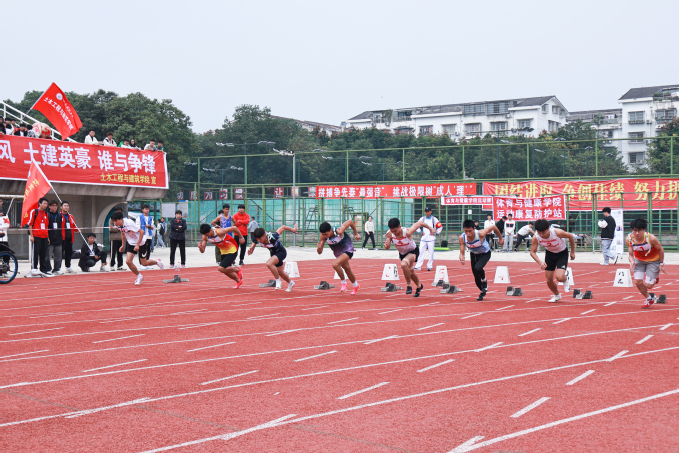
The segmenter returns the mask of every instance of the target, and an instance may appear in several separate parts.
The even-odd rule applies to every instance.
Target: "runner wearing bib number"
[[[491,255],[490,245],[486,239],[487,235],[493,233],[497,235],[501,247],[504,243],[503,235],[495,224],[489,226],[481,230],[476,230],[474,220],[468,219],[463,222],[463,227],[464,233],[459,237],[460,251],[460,261],[464,266],[465,262],[465,249],[469,248],[471,265],[476,285],[481,292],[477,299],[479,301],[483,300],[488,290],[488,285],[484,269],[486,264],[489,262]]]
[[[273,233],[267,232],[261,227],[256,228],[253,233],[255,239],[247,252],[249,256],[253,253],[257,245],[268,249],[270,253],[270,257],[266,264],[273,275],[276,282],[275,289],[278,290],[282,288],[281,278],[288,283],[288,287],[285,292],[291,292],[295,284],[284,270],[284,261],[287,255],[287,252],[281,241],[280,236],[284,231],[289,231],[295,234],[299,231],[296,224],[293,228],[283,225]]]
[[[384,246],[385,250],[389,250],[391,243],[393,243],[398,251],[407,286],[406,294],[412,294],[411,280],[416,284],[416,291],[413,297],[419,297],[423,286],[415,273],[415,263],[417,262],[420,250],[412,239],[412,235],[420,228],[427,229],[433,234],[437,231],[426,222],[421,220],[414,224],[409,228],[402,227],[398,218],[393,218],[388,221],[389,230]]]
[[[221,260],[217,270],[236,282],[234,289],[239,288],[243,282],[243,278],[242,269],[231,266],[237,257],[238,244],[235,239],[228,234],[233,232],[237,234],[241,243],[244,243],[244,239],[237,227],[219,228],[204,223],[200,227],[200,231],[202,238],[198,245],[200,252],[204,253],[206,246],[208,242],[213,243],[220,253]]]
[[[328,222],[322,222],[319,228],[321,238],[317,245],[317,254],[322,254],[324,245],[327,242],[337,259],[333,263],[333,268],[337,273],[341,280],[340,292],[346,291],[347,287],[345,276],[352,282],[353,288],[352,295],[356,294],[360,286],[357,281],[350,267],[350,260],[353,256],[354,250],[352,239],[346,232],[347,228],[351,227],[354,233],[354,238],[359,242],[361,238],[353,220],[348,220],[337,228],[332,228]]]
[[[645,301],[641,308],[649,308],[656,300],[650,296],[648,290],[659,282],[659,275],[660,271],[665,272],[664,261],[664,249],[657,237],[651,234],[646,231],[647,223],[644,219],[639,218],[632,221],[630,225],[632,231],[627,238],[627,242],[629,255],[630,269],[634,276],[635,283],[640,293],[645,297]]]
[[[570,259],[575,260],[575,239],[573,234],[564,231],[564,230],[552,227],[546,219],[540,219],[535,222],[535,227],[536,233],[533,238],[530,255],[536,261],[545,272],[548,287],[554,295],[548,302],[557,302],[562,298],[559,293],[557,284],[554,279],[564,283],[564,288],[565,292],[570,291],[570,285],[566,273],[568,265],[569,255],[566,239],[569,240],[571,249],[570,254]],[[537,255],[538,244],[542,246],[546,249],[544,262],[541,261]]]

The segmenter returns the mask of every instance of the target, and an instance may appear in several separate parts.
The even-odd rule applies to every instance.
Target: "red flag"
[[[30,215],[30,212],[38,207],[38,200],[48,193],[51,188],[51,184],[35,161],[36,160],[32,160],[29,170],[23,203],[21,226],[28,224]]]
[[[60,88],[54,82],[38,100],[32,108],[39,111],[44,114],[60,133],[64,140],[77,132],[83,126],[77,113]]]

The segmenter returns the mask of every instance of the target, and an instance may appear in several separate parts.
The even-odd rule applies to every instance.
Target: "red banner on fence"
[[[417,198],[425,197],[428,198],[435,198],[470,195],[476,195],[476,183],[453,184],[445,183],[438,184],[410,184],[394,185],[372,186],[316,186],[316,198]]]
[[[88,145],[72,142],[49,140],[6,135],[0,139],[0,179],[26,180],[32,158],[36,161],[48,179],[53,182],[80,184],[109,185],[168,188],[168,179],[165,153],[122,148]]]
[[[616,179],[605,181],[531,181],[516,183],[483,183],[483,195],[513,195],[523,197],[537,197],[542,195],[561,194],[569,195],[568,206],[569,210],[592,210],[596,193],[597,209],[609,206],[614,209],[622,207],[626,210],[637,209],[645,211],[648,207],[648,197],[652,200],[653,209],[677,209],[677,192],[679,192],[679,179]]]
[[[566,212],[565,208],[566,204],[565,195],[550,196],[531,198],[503,197],[493,197],[493,211],[494,219],[498,220],[504,216],[511,214],[516,221],[532,221],[540,219],[553,220],[560,220],[566,218]]]
[[[441,204],[445,206],[473,205],[492,205],[492,197],[488,196],[476,196],[472,197],[468,196],[464,196],[460,197],[441,197]]]

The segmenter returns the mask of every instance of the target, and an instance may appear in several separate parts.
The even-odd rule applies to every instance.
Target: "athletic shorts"
[[[221,262],[219,263],[219,267],[227,268],[229,267],[236,261],[237,257],[237,251],[236,253],[224,254],[221,255]]]
[[[140,247],[139,254],[140,258],[146,259],[150,259],[151,249],[152,245],[152,241],[151,239],[147,239],[143,245],[144,246]]]
[[[343,252],[343,254],[346,254],[350,259],[353,258],[354,252]]]
[[[648,262],[641,261],[635,258],[634,275],[635,280],[644,280],[644,274],[646,278],[646,282],[650,284],[655,282],[659,275],[660,271],[659,265],[661,264],[659,260]]]
[[[555,271],[557,268],[565,271],[568,265],[569,254],[568,247],[562,251],[558,253],[554,253],[547,250],[545,256],[545,263],[547,264],[546,271]]]
[[[144,243],[139,246],[139,250],[135,252],[135,245],[128,243],[126,243],[126,252],[128,253],[132,253],[136,255],[138,252],[140,255],[140,257],[145,257],[147,252],[147,245]]]
[[[416,263],[419,257],[419,249],[417,246],[415,249],[405,253],[406,254],[401,254],[399,251],[399,260],[402,261],[406,256],[411,254],[414,255],[415,255],[415,261]]]
[[[287,256],[287,252],[285,248],[281,248],[283,249],[276,253],[271,253],[271,257],[275,256],[278,257],[278,263],[275,267],[280,267],[284,266],[284,261]]]

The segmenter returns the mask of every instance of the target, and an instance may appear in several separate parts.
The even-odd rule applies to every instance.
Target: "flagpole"
[[[47,90],[45,90],[31,107],[31,108],[28,109],[28,111],[32,110],[35,106],[45,94],[52,86],[55,83],[53,82],[54,83],[50,85]]]

